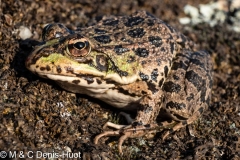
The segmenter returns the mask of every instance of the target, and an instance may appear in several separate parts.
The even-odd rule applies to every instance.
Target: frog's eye
[[[71,56],[78,58],[84,57],[88,55],[90,53],[91,49],[91,47],[87,39],[83,38],[79,38],[81,39],[72,39],[68,42],[67,49],[67,53]]]
[[[62,24],[58,23],[54,23],[56,24],[49,24],[45,26],[42,32],[42,37],[43,41],[46,41],[58,38],[69,35],[70,34],[72,34],[72,31],[67,28],[67,27]]]

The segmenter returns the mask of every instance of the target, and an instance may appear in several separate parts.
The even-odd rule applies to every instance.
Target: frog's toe
[[[128,125],[121,125],[110,122],[109,122],[105,123],[105,125],[103,127],[103,129],[105,129],[109,127],[116,129],[120,129],[125,127]]]
[[[164,128],[168,128],[168,131],[167,131],[163,134],[162,139],[165,140],[168,135],[178,130],[179,130],[184,127],[194,122],[201,114],[201,112],[195,112],[192,116],[187,119],[188,120],[177,122],[175,121],[171,122],[173,123],[163,124]]]
[[[121,125],[110,122],[107,122],[103,127],[103,129],[105,129],[109,127],[112,128],[117,129],[114,131],[105,131],[102,133],[96,136],[94,140],[94,143],[97,144],[100,138],[110,136],[117,136],[124,135],[121,137],[120,138],[118,147],[120,152],[121,149],[121,146],[123,142],[127,137],[128,139],[128,136],[122,133],[124,132],[122,132],[124,129],[125,128],[129,125]]]
[[[105,136],[119,136],[120,134],[121,133],[117,130],[118,131],[106,131],[98,135],[94,138],[94,144],[97,144],[100,138],[104,137]]]
[[[109,127],[111,127],[116,129],[118,130],[112,131],[105,131],[102,133],[96,136],[94,140],[94,143],[97,144],[100,138],[104,137],[113,136],[120,136],[118,144],[118,149],[121,154],[122,152],[122,145],[124,141],[128,138],[132,138],[141,137],[145,135],[150,133],[155,132],[156,128],[159,127],[155,124],[141,125],[136,126],[130,125],[119,125],[109,122],[107,122],[104,126],[104,128]]]
[[[118,130],[114,131],[106,131],[96,136],[94,140],[94,144],[97,144],[100,138],[110,136],[118,136],[122,135],[119,139],[118,146],[119,153],[122,153],[122,145],[124,141],[128,138],[131,138],[133,134],[132,131],[130,133],[129,131],[124,133],[123,135],[122,131],[123,130]]]
[[[140,131],[139,133],[139,131],[135,132],[134,132],[131,130],[126,132],[119,138],[118,147],[119,153],[122,153],[122,145],[124,141],[128,138],[141,137],[146,134],[144,131],[144,133]]]
[[[116,131],[106,131],[96,136],[94,140],[94,143],[97,144],[100,138],[108,136],[119,136],[121,132],[122,131],[118,130]],[[125,140],[130,137],[131,137],[131,133],[130,132],[126,132],[128,133],[122,135],[119,139],[118,146],[119,153],[122,153],[122,145]]]
[[[168,128],[168,130],[163,134],[162,139],[163,140],[165,140],[168,135],[173,133],[178,130],[184,127],[188,124],[187,121],[184,121],[180,122],[175,122],[175,125],[170,128]]]

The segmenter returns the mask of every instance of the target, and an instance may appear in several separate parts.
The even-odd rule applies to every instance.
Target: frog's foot
[[[176,131],[177,130],[178,130],[183,127],[185,126],[187,125],[185,125],[181,122],[176,123],[172,128],[170,128],[163,134],[162,139],[165,140],[168,135]]]
[[[168,128],[168,131],[167,131],[163,134],[162,139],[165,140],[168,135],[188,125],[192,123],[198,119],[202,112],[201,110],[199,111],[194,113],[191,117],[184,121],[176,122],[172,121],[174,122],[170,125],[169,123],[168,126],[169,127],[166,127],[167,125],[163,128]]]
[[[121,154],[122,152],[122,145],[124,141],[128,138],[132,138],[141,137],[149,133],[154,132],[155,132],[155,128],[159,127],[156,124],[140,125],[136,122],[131,125],[120,125],[109,122],[108,122],[103,126],[106,127],[111,127],[117,129],[116,131],[105,131],[102,133],[96,136],[94,140],[94,143],[97,144],[100,138],[108,136],[120,136],[118,144],[118,149]]]

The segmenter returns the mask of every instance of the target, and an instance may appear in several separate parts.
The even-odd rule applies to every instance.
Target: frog
[[[163,131],[162,138],[164,139],[174,132],[196,121],[208,107],[211,99],[212,77],[212,64],[210,55],[207,51],[195,49],[195,43],[165,22],[153,15],[145,11],[138,11],[127,16],[104,16],[97,22],[91,26],[79,28],[72,30],[60,23],[54,23],[46,25],[42,32],[42,42],[37,46],[33,50],[26,60],[25,64],[28,69],[41,77],[53,80],[64,89],[70,92],[87,95],[99,99],[104,102],[123,111],[122,114],[126,117],[128,124],[123,125],[107,122],[103,127],[103,132],[97,135],[94,139],[94,143],[98,144],[100,139],[104,137],[115,136],[119,136],[118,147],[119,152],[122,153],[122,146],[124,141],[129,138],[139,138],[151,133]],[[136,112],[136,118],[131,118],[127,112]],[[160,122],[157,121],[157,117],[162,117],[167,119]],[[106,128],[112,128],[112,130],[106,130]]]

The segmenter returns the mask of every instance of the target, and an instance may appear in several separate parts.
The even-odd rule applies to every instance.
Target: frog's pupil
[[[74,47],[80,50],[84,48],[85,47],[85,43],[83,42],[76,42],[75,44],[74,42]]]

